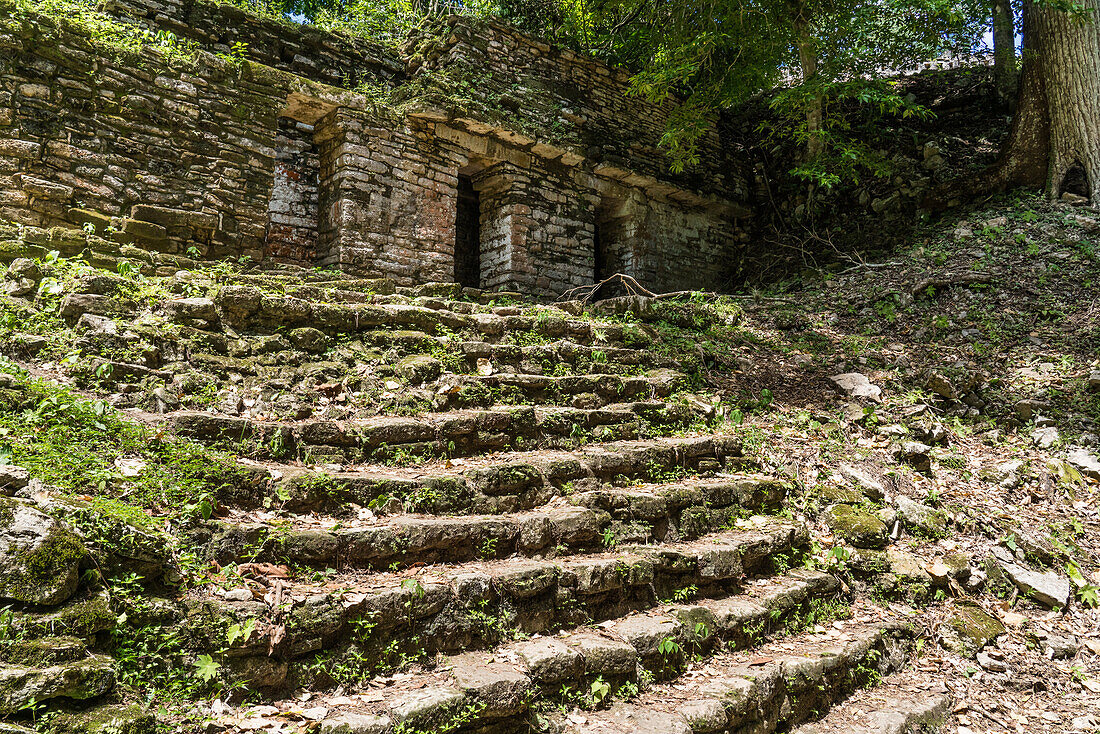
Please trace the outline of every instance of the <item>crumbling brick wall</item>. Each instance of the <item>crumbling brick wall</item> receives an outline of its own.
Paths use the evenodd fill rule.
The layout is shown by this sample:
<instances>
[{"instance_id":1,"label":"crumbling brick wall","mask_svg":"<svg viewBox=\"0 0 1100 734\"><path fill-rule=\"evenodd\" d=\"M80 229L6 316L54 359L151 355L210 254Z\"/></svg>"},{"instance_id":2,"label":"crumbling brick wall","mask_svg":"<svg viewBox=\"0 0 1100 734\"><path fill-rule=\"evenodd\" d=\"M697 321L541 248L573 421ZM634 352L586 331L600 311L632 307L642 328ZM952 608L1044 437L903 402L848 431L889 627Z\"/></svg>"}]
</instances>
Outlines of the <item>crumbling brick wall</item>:
<instances>
[{"instance_id":1,"label":"crumbling brick wall","mask_svg":"<svg viewBox=\"0 0 1100 734\"><path fill-rule=\"evenodd\" d=\"M659 144L677 102L669 97L655 105L642 97L629 95L629 74L593 59L527 36L503 23L452 15L430 23L405 45L410 75L415 78L444 74L443 85L472 83L478 98L472 116L504 127L543 144L550 143L567 151L566 162L579 155L591 166L613 176L634 174L655 178L681 188L733 200L742 199L748 191L741 165L723 144L716 125L707 131L699 142L700 163L683 173L671 173L668 157Z\"/></svg>"},{"instance_id":2,"label":"crumbling brick wall","mask_svg":"<svg viewBox=\"0 0 1100 734\"><path fill-rule=\"evenodd\" d=\"M149 249L176 253L197 245L208 256L243 255L261 256L267 221L267 206L273 180L276 119L286 95L269 79L205 54L192 63L170 66L158 52L147 49L135 58L115 58L98 49L86 37L57 27L48 18L0 32L0 158L0 218L37 226L88 224L118 240L135 242Z\"/></svg>"},{"instance_id":3,"label":"crumbling brick wall","mask_svg":"<svg viewBox=\"0 0 1100 734\"><path fill-rule=\"evenodd\" d=\"M626 272L654 290L721 286L743 234L736 227L743 179L721 151L714 132L704 141L707 161L689 176L672 175L657 142L667 108L624 96L624 77L593 60L579 58L494 24L447 20L449 46L430 64L421 45L406 65L416 73L406 105L392 106L306 77L344 83L346 76L318 70L352 67L381 85L400 81L400 63L314 29L291 30L278 48L263 45L282 23L235 15L240 11L201 2L127 0L115 10L155 27L180 29L180 18L198 19L181 32L215 50L243 37L256 61L233 62L201 50L188 62L147 48L135 57L122 57L46 17L36 17L0 32L0 218L40 226L89 224L99 233L152 250L208 257L247 257L334 266L407 284L453 280L457 274L459 175L468 175L478 198L476 234L477 281L482 288L514 290L546 299L594 282L599 273ZM460 110L421 83L445 57L461 72L485 63L484 106ZM515 58L511 88L561 113L554 119L535 106L501 118L498 84L509 68L508 54ZM313 67L297 57L315 52Z\"/></svg>"},{"instance_id":4,"label":"crumbling brick wall","mask_svg":"<svg viewBox=\"0 0 1100 734\"><path fill-rule=\"evenodd\" d=\"M404 61L394 50L372 41L324 31L315 27L278 19L252 15L232 5L204 0L115 0L109 4L109 11L118 17L138 24L153 31L168 31L213 53L232 54L236 43L245 44L243 57L254 62L292 73L305 79L350 89L363 82L387 85L400 82L404 76Z\"/></svg>"}]
</instances>

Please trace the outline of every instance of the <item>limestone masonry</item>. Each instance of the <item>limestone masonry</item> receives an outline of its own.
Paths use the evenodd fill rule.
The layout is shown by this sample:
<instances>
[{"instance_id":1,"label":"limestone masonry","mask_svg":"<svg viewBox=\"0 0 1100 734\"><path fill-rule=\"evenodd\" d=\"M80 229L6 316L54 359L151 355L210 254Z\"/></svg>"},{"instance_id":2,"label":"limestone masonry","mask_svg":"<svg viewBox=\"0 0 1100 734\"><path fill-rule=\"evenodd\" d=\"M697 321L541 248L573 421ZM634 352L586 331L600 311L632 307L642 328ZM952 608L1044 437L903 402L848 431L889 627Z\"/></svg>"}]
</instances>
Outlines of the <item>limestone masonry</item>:
<instances>
[{"instance_id":1,"label":"limestone masonry","mask_svg":"<svg viewBox=\"0 0 1100 734\"><path fill-rule=\"evenodd\" d=\"M737 222L748 215L746 178L714 128L702 139L699 164L684 174L672 174L658 145L674 102L655 104L625 94L626 74L595 61L522 35L503 25L455 16L435 20L395 50L371 42L251 16L229 6L187 1L123 0L110 10L117 18L195 45L193 61L174 59L147 45L138 55L123 55L45 17L0 23L0 219L41 227L77 225L124 244L173 255L209 258L238 257L341 269L408 285L438 280L550 298L617 272L628 273L653 290L721 288L744 236Z\"/></svg>"}]
</instances>

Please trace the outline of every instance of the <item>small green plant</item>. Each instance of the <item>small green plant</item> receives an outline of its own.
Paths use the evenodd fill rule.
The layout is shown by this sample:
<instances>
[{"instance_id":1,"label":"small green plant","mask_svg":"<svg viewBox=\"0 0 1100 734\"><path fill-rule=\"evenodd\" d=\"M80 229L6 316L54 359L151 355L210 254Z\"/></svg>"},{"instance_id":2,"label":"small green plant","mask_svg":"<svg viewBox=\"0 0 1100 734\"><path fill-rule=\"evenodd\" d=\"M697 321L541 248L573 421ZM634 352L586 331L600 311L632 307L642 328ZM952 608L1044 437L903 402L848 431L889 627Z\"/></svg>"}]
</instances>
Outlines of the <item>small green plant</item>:
<instances>
[{"instance_id":1,"label":"small green plant","mask_svg":"<svg viewBox=\"0 0 1100 734\"><path fill-rule=\"evenodd\" d=\"M632 681L628 681L623 683L616 692L616 697L625 700L630 700L637 697L640 693L638 685Z\"/></svg>"},{"instance_id":2,"label":"small green plant","mask_svg":"<svg viewBox=\"0 0 1100 734\"><path fill-rule=\"evenodd\" d=\"M256 629L257 619L250 619L242 625L236 623L230 626L227 631L227 645L232 646L238 639L247 643L252 636Z\"/></svg>"},{"instance_id":3,"label":"small green plant","mask_svg":"<svg viewBox=\"0 0 1100 734\"><path fill-rule=\"evenodd\" d=\"M682 603L693 600L698 596L698 587L695 585L689 585L673 591L673 595L672 600L677 603Z\"/></svg>"},{"instance_id":4,"label":"small green plant","mask_svg":"<svg viewBox=\"0 0 1100 734\"><path fill-rule=\"evenodd\" d=\"M677 655L682 651L681 645L671 636L667 636L662 639L658 645L658 651L662 656L666 658Z\"/></svg>"},{"instance_id":5,"label":"small green plant","mask_svg":"<svg viewBox=\"0 0 1100 734\"><path fill-rule=\"evenodd\" d=\"M195 676L204 683L208 683L217 677L221 667L220 663L213 660L209 654L204 654L197 657L192 664L195 669Z\"/></svg>"},{"instance_id":6,"label":"small green plant","mask_svg":"<svg viewBox=\"0 0 1100 734\"><path fill-rule=\"evenodd\" d=\"M1067 562L1066 567L1067 573L1073 583L1076 587L1076 594L1081 603L1085 606L1091 608L1095 608L1100 607L1100 588L1096 585L1089 583L1075 564L1071 562Z\"/></svg>"},{"instance_id":7,"label":"small green plant","mask_svg":"<svg viewBox=\"0 0 1100 734\"><path fill-rule=\"evenodd\" d=\"M607 697L611 691L611 684L605 681L602 675L593 680L590 685L590 696L594 706L599 706Z\"/></svg>"},{"instance_id":8,"label":"small green plant","mask_svg":"<svg viewBox=\"0 0 1100 734\"><path fill-rule=\"evenodd\" d=\"M247 58L249 43L242 41L236 41L231 46L228 53L220 53L216 54L219 58L233 66L240 67L244 63Z\"/></svg>"},{"instance_id":9,"label":"small green plant","mask_svg":"<svg viewBox=\"0 0 1100 734\"><path fill-rule=\"evenodd\" d=\"M478 549L479 555L484 559L490 559L495 557L498 539L494 537L490 538L486 538L485 540Z\"/></svg>"},{"instance_id":10,"label":"small green plant","mask_svg":"<svg viewBox=\"0 0 1100 734\"><path fill-rule=\"evenodd\" d=\"M847 548L843 546L833 546L826 554L826 563L839 569L845 569L852 556L852 552Z\"/></svg>"}]
</instances>

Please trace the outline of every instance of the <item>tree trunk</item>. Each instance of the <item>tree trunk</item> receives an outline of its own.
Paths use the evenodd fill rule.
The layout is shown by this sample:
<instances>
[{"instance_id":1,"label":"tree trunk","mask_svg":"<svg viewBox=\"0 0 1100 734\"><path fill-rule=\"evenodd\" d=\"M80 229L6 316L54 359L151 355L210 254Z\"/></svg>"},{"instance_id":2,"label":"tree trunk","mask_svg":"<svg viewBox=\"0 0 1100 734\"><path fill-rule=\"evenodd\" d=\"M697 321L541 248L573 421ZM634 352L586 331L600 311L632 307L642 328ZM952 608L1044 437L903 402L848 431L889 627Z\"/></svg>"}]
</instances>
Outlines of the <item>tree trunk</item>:
<instances>
[{"instance_id":1,"label":"tree trunk","mask_svg":"<svg viewBox=\"0 0 1100 734\"><path fill-rule=\"evenodd\" d=\"M994 62L994 75L996 91L1003 105L1011 106L1016 102L1017 86L1017 71L1015 47L1015 22L1011 0L993 0L992 9L992 19Z\"/></svg>"},{"instance_id":2,"label":"tree trunk","mask_svg":"<svg viewBox=\"0 0 1100 734\"><path fill-rule=\"evenodd\" d=\"M799 2L793 22L796 35L803 85L817 85L818 56L810 24L806 16L806 8ZM806 154L807 160L812 160L821 154L824 148L824 140L822 134L823 112L824 99L820 90L815 90L809 101L806 112L807 126L807 147Z\"/></svg>"},{"instance_id":3,"label":"tree trunk","mask_svg":"<svg viewBox=\"0 0 1100 734\"><path fill-rule=\"evenodd\" d=\"M983 175L953 182L932 193L924 203L931 208L949 206L961 198L1015 186L1042 187L1050 198L1060 197L1066 191L1067 175L1073 172L1084 181L1084 193L1092 206L1100 207L1100 0L1083 0L1084 11L1077 15L1027 0L1023 13L1024 49L1016 113L1012 127L997 164Z\"/></svg>"}]
</instances>

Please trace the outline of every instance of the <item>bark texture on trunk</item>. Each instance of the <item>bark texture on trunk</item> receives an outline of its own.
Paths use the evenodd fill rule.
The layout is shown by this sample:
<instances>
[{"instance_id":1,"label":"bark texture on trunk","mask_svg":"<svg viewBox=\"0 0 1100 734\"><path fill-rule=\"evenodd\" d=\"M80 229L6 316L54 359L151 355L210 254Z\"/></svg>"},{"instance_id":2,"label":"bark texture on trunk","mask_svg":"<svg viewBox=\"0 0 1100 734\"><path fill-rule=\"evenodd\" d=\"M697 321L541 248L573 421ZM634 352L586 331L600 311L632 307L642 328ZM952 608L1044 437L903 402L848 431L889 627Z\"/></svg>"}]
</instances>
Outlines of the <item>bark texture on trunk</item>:
<instances>
[{"instance_id":1,"label":"bark texture on trunk","mask_svg":"<svg viewBox=\"0 0 1100 734\"><path fill-rule=\"evenodd\" d=\"M1038 42L1037 56L1041 59L1045 95L1049 112L1049 162L1045 189L1053 197L1062 193L1067 173L1075 166L1082 166L1091 205L1100 206L1100 0L1084 0L1088 16L1081 18L1043 6L1033 6L1028 10L1032 16L1031 30Z\"/></svg>"},{"instance_id":2,"label":"bark texture on trunk","mask_svg":"<svg viewBox=\"0 0 1100 734\"><path fill-rule=\"evenodd\" d=\"M994 57L994 76L997 93L1003 105L1013 106L1016 100L1018 74L1015 47L1015 20L1011 0L992 0L992 22Z\"/></svg>"},{"instance_id":3,"label":"bark texture on trunk","mask_svg":"<svg viewBox=\"0 0 1100 734\"><path fill-rule=\"evenodd\" d=\"M1067 174L1076 169L1083 173L1087 195L1092 206L1100 207L1100 0L1083 0L1084 13L1076 15L1028 0L1023 11L1024 49L1016 113L998 163L982 175L952 182L934 191L925 201L926 206L933 209L952 205L962 199L1015 186L1042 187L1052 199L1064 193Z\"/></svg>"}]
</instances>

